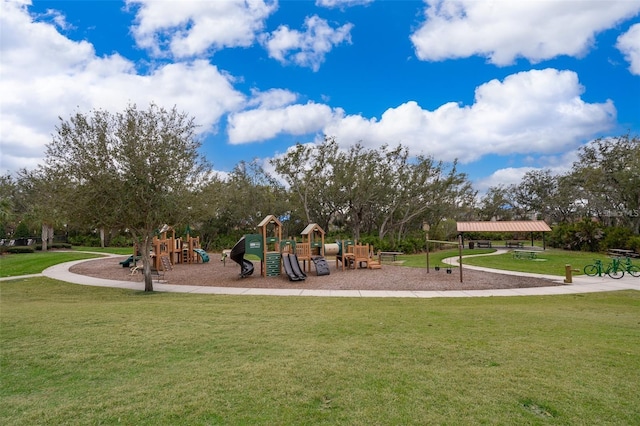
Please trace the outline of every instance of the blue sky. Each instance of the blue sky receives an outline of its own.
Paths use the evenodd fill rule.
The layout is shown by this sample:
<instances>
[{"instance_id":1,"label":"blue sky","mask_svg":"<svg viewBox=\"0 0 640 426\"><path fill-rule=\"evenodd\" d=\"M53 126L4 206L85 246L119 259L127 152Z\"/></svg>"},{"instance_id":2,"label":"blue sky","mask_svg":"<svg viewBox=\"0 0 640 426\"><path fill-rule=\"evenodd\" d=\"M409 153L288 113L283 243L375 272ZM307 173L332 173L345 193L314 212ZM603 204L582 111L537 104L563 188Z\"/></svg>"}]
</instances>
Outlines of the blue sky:
<instances>
[{"instance_id":1,"label":"blue sky","mask_svg":"<svg viewBox=\"0 0 640 426\"><path fill-rule=\"evenodd\" d=\"M547 167L561 174L571 166L579 147L598 137L640 133L640 0L566 0L482 1L472 0L380 1L358 0L279 1L268 0L154 1L1 1L0 15L0 140L2 173L35 167L42 159L59 118L97 108L119 111L132 102L144 107L151 102L185 111L197 119L203 142L203 152L217 171L228 172L240 161L259 160L269 170L268 160L283 153L296 142L315 143L329 134L345 148L358 142L369 148L402 143L414 154L425 154L448 163L456 159L480 192L494 185L516 183L526 171Z\"/></svg>"}]
</instances>

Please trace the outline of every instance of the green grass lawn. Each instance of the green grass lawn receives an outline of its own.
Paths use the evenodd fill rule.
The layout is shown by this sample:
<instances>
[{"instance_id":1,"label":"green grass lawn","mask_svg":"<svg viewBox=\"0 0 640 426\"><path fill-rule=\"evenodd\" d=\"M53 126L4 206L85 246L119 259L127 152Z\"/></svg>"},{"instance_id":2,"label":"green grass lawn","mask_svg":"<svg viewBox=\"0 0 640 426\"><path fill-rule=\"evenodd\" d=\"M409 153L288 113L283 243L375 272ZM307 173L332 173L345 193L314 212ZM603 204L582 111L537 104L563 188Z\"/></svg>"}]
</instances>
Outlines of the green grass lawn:
<instances>
[{"instance_id":1,"label":"green grass lawn","mask_svg":"<svg viewBox=\"0 0 640 426\"><path fill-rule=\"evenodd\" d=\"M24 253L16 254L4 254L0 256L0 277L6 277L41 273L45 269L51 266L69 261L99 257L92 254L66 251L62 252L58 251L47 252Z\"/></svg>"},{"instance_id":2,"label":"green grass lawn","mask_svg":"<svg viewBox=\"0 0 640 426\"><path fill-rule=\"evenodd\" d=\"M79 251L85 251L101 253L105 253L121 255L133 255L133 247L104 247L106 248L99 247L77 246L73 246L72 250Z\"/></svg>"},{"instance_id":3,"label":"green grass lawn","mask_svg":"<svg viewBox=\"0 0 640 426\"><path fill-rule=\"evenodd\" d=\"M548 249L538 253L536 260L522 259L514 259L513 254L509 253L493 256L488 256L464 259L465 264L480 266L499 269L517 271L565 276L565 265L570 264L572 268L579 269L579 272L574 272L575 275L583 274L583 270L586 265L594 263L595 259L601 259L605 265L610 262L610 258L603 254L567 251L556 249ZM640 266L640 261L634 259L633 264Z\"/></svg>"},{"instance_id":4,"label":"green grass lawn","mask_svg":"<svg viewBox=\"0 0 640 426\"><path fill-rule=\"evenodd\" d=\"M133 424L137 425L180 424L324 424L328 425L445 424L638 424L640 400L640 292L632 291L565 296L445 299L381 299L227 296L140 292L66 284L42 277L1 282L0 423L7 425L60 424Z\"/></svg>"},{"instance_id":5,"label":"green grass lawn","mask_svg":"<svg viewBox=\"0 0 640 426\"><path fill-rule=\"evenodd\" d=\"M463 259L463 264L506 270L552 275L565 276L565 264L570 264L573 269L579 269L579 272L573 272L575 276L583 273L584 266L594 263L594 259L601 259L605 265L611 260L604 254L568 251L556 249L548 249L537 253L537 260L515 259L511 252L502 255L484 256ZM458 249L450 249L430 253L430 266L445 266L441 259L458 256ZM426 267L426 254L403 255L399 258L405 261L403 266L418 267ZM490 253L496 251L493 249L463 249L463 256ZM640 260L633 260L633 264L640 266Z\"/></svg>"}]
</instances>

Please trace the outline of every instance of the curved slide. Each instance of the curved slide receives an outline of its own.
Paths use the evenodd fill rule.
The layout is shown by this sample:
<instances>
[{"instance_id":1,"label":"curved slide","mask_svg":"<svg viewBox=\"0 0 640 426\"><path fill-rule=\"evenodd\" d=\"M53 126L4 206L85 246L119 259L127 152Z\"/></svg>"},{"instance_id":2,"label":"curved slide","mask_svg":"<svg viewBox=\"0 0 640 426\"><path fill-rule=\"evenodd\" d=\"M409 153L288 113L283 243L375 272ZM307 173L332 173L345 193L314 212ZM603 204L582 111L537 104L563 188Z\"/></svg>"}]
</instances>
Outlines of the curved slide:
<instances>
[{"instance_id":1,"label":"curved slide","mask_svg":"<svg viewBox=\"0 0 640 426\"><path fill-rule=\"evenodd\" d=\"M192 250L202 258L202 262L205 263L209 261L209 257L207 253L202 249L201 249L196 248Z\"/></svg>"},{"instance_id":2,"label":"curved slide","mask_svg":"<svg viewBox=\"0 0 640 426\"><path fill-rule=\"evenodd\" d=\"M298 281L305 280L306 275L300 268L298 260L295 254L284 253L282 259L284 268L287 275L290 281Z\"/></svg>"},{"instance_id":3,"label":"curved slide","mask_svg":"<svg viewBox=\"0 0 640 426\"><path fill-rule=\"evenodd\" d=\"M313 256L311 259L314 263L317 275L320 276L329 275L330 273L329 267L327 263L325 258L321 256Z\"/></svg>"},{"instance_id":4,"label":"curved slide","mask_svg":"<svg viewBox=\"0 0 640 426\"><path fill-rule=\"evenodd\" d=\"M252 275L254 271L254 266L252 262L244 258L245 250L245 237L243 236L233 247L230 254L230 258L241 266L241 271L240 276L243 278Z\"/></svg>"}]
</instances>

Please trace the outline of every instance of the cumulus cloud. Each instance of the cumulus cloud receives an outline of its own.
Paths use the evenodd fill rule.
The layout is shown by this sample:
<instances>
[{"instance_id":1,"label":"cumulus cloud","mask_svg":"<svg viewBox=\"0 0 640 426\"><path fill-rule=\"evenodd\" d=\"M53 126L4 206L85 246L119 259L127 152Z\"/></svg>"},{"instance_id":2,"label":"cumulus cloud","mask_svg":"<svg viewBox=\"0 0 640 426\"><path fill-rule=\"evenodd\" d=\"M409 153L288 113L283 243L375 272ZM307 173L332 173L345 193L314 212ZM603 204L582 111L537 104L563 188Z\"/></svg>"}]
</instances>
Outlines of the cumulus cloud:
<instances>
[{"instance_id":1,"label":"cumulus cloud","mask_svg":"<svg viewBox=\"0 0 640 426\"><path fill-rule=\"evenodd\" d=\"M430 61L440 61L477 55L486 57L491 63L501 66L512 64L518 57L523 57L534 63L561 55L582 56L592 47L595 35L640 12L640 3L633 1L594 1L586 0L564 1L524 1L426 0L425 21L411 36L418 58Z\"/></svg>"},{"instance_id":2,"label":"cumulus cloud","mask_svg":"<svg viewBox=\"0 0 640 426\"><path fill-rule=\"evenodd\" d=\"M509 76L502 81L492 80L478 87L475 92L474 105L464 106L454 103L447 103L432 111L422 109L416 102L410 101L384 112L380 119L351 115L340 118L325 127L324 133L347 145L360 141L367 146L402 143L415 153L422 152L444 160L459 159L463 164L475 161L488 154L502 155L535 153L550 154L573 148L583 139L610 128L615 123L616 111L612 101L608 100L602 103L587 103L580 97L584 90L575 72L546 69L518 73Z\"/></svg>"},{"instance_id":3,"label":"cumulus cloud","mask_svg":"<svg viewBox=\"0 0 640 426\"><path fill-rule=\"evenodd\" d=\"M305 19L304 27L306 28L304 32L291 29L285 25L281 25L272 33L263 37L262 41L270 56L283 64L292 63L299 66L308 67L316 71L324 61L325 55L331 51L333 47L344 42L351 43L350 32L353 26L349 23L333 29L327 21L315 15Z\"/></svg>"},{"instance_id":4,"label":"cumulus cloud","mask_svg":"<svg viewBox=\"0 0 640 426\"><path fill-rule=\"evenodd\" d=\"M277 0L264 0L186 1L179 2L147 0L127 0L128 6L137 7L136 24L131 29L138 45L159 56L170 53L173 57L182 58L195 56L227 47L246 47L254 42L257 34L263 30L265 21L277 8Z\"/></svg>"},{"instance_id":5,"label":"cumulus cloud","mask_svg":"<svg viewBox=\"0 0 640 426\"><path fill-rule=\"evenodd\" d=\"M290 105L278 108L260 108L236 113L229 115L227 128L230 144L240 144L266 140L281 134L303 135L317 132L334 119L335 114L341 114L340 110L335 111L326 105L309 102L311 103Z\"/></svg>"},{"instance_id":6,"label":"cumulus cloud","mask_svg":"<svg viewBox=\"0 0 640 426\"><path fill-rule=\"evenodd\" d=\"M481 194L486 194L491 187L506 186L520 183L525 174L536 169L532 167L518 167L516 168L510 167L497 170L490 175L474 182L474 188Z\"/></svg>"},{"instance_id":7,"label":"cumulus cloud","mask_svg":"<svg viewBox=\"0 0 640 426\"><path fill-rule=\"evenodd\" d=\"M256 90L252 90L252 99L248 100L247 106L259 106L265 108L277 108L294 103L297 99L298 95L286 89L271 89L263 92Z\"/></svg>"},{"instance_id":8,"label":"cumulus cloud","mask_svg":"<svg viewBox=\"0 0 640 426\"><path fill-rule=\"evenodd\" d=\"M49 142L58 122L58 116L65 118L77 111L88 112L96 107L119 112L130 102L144 107L152 102L169 108L173 106L196 117L202 133L214 132L221 116L244 105L245 97L233 88L231 78L204 60L172 64L160 67L144 75L137 74L133 63L116 54L97 58L93 46L85 41L75 42L61 35L51 23L35 22L28 12L27 5L14 2L2 2L0 11L1 53L0 106L0 142L2 154L2 173L24 167L33 167L42 160L45 145Z\"/></svg>"},{"instance_id":9,"label":"cumulus cloud","mask_svg":"<svg viewBox=\"0 0 640 426\"><path fill-rule=\"evenodd\" d=\"M640 24L635 24L625 33L618 37L616 46L624 55L626 59L630 64L629 71L635 75L640 75Z\"/></svg>"}]
</instances>

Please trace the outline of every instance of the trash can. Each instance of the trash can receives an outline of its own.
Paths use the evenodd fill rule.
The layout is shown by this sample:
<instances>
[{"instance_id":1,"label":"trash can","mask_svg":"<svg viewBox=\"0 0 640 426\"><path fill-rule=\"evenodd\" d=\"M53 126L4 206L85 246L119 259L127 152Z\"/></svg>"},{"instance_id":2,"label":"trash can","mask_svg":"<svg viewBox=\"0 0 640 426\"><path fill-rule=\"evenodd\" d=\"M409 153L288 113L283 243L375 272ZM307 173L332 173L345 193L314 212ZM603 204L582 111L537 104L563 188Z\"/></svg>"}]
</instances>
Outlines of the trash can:
<instances>
[{"instance_id":1,"label":"trash can","mask_svg":"<svg viewBox=\"0 0 640 426\"><path fill-rule=\"evenodd\" d=\"M474 249L475 243L472 241L470 241L469 244L469 249Z\"/></svg>"}]
</instances>

